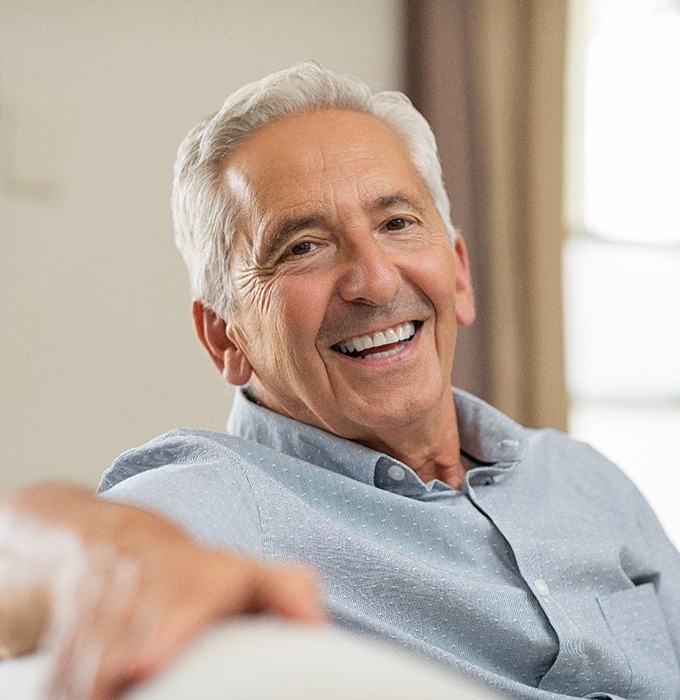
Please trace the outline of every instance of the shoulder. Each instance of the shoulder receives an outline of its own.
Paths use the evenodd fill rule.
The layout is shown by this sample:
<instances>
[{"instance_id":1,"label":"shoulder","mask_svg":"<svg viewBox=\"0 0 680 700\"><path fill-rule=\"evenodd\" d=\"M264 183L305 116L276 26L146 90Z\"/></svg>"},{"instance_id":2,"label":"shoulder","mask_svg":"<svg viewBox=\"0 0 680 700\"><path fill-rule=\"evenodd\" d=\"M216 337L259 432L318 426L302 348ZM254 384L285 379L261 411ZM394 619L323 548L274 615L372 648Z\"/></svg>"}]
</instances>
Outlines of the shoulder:
<instances>
[{"instance_id":1,"label":"shoulder","mask_svg":"<svg viewBox=\"0 0 680 700\"><path fill-rule=\"evenodd\" d=\"M648 512L648 506L640 491L620 468L588 444L574 439L557 430L550 429L526 429L529 440L529 448L522 471L540 480L543 493L549 493L561 500L573 498L588 508L593 508L617 518L624 516L628 520L633 513Z\"/></svg>"},{"instance_id":2,"label":"shoulder","mask_svg":"<svg viewBox=\"0 0 680 700\"><path fill-rule=\"evenodd\" d=\"M527 458L531 460L539 459L549 471L553 471L558 475L568 473L570 477L576 476L580 479L600 481L602 477L629 482L619 468L589 444L575 439L558 430L551 428L536 429L526 428L524 431L529 443Z\"/></svg>"},{"instance_id":3,"label":"shoulder","mask_svg":"<svg viewBox=\"0 0 680 700\"><path fill-rule=\"evenodd\" d=\"M121 455L103 475L97 492L105 498L156 512L170 519L207 545L257 553L262 553L261 499L271 480L257 467L263 453L271 451L250 441L224 434L197 430L175 429Z\"/></svg>"},{"instance_id":4,"label":"shoulder","mask_svg":"<svg viewBox=\"0 0 680 700\"><path fill-rule=\"evenodd\" d=\"M146 443L122 453L103 474L98 487L98 492L102 493L122 482L144 472L170 466L196 467L219 464L221 468L231 467L236 470L242 469L248 465L248 459L242 455L254 450L267 450L261 446L251 445L249 441L221 433L208 431L177 428Z\"/></svg>"}]
</instances>

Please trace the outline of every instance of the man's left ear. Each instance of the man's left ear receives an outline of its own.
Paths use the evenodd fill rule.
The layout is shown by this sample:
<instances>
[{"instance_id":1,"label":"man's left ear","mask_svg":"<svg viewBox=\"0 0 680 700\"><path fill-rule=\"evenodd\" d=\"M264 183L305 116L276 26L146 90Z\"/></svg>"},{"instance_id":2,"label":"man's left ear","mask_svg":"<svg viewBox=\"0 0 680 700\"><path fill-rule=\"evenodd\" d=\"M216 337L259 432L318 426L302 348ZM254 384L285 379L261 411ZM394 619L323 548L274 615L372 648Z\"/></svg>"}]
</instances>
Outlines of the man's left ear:
<instances>
[{"instance_id":1,"label":"man's left ear","mask_svg":"<svg viewBox=\"0 0 680 700\"><path fill-rule=\"evenodd\" d=\"M462 326L471 324L475 318L475 304L470 272L469 261L466 247L462 238L458 233L454 245L454 249L456 273L456 316L458 324Z\"/></svg>"},{"instance_id":2,"label":"man's left ear","mask_svg":"<svg viewBox=\"0 0 680 700\"><path fill-rule=\"evenodd\" d=\"M252 372L252 368L238 340L238 336L233 325L220 318L212 310L208 309L199 301L195 300L192 306L192 310L196 332L202 344L206 349L218 370L227 382L236 386L245 385L250 379Z\"/></svg>"}]
</instances>

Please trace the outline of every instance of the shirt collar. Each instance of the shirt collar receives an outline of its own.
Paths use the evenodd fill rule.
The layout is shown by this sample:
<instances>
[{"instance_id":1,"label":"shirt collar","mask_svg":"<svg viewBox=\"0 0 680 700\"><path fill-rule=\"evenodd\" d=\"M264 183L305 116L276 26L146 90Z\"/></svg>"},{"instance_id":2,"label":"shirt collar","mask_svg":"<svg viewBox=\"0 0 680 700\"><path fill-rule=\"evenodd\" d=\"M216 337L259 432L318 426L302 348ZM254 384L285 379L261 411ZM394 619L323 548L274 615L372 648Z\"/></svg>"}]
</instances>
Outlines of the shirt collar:
<instances>
[{"instance_id":1,"label":"shirt collar","mask_svg":"<svg viewBox=\"0 0 680 700\"><path fill-rule=\"evenodd\" d=\"M381 454L371 449L323 430L276 413L248 399L241 389L235 393L227 428L229 434L257 442L274 450L344 475L361 482L373 485L375 468Z\"/></svg>"},{"instance_id":2,"label":"shirt collar","mask_svg":"<svg viewBox=\"0 0 680 700\"><path fill-rule=\"evenodd\" d=\"M503 413L476 397L460 389L453 390L462 453L481 465L518 462L524 458L528 449L528 441L525 429Z\"/></svg>"},{"instance_id":3,"label":"shirt collar","mask_svg":"<svg viewBox=\"0 0 680 700\"><path fill-rule=\"evenodd\" d=\"M323 430L303 423L274 412L248 399L242 391L236 391L227 426L228 433L266 446L276 451L343 475L361 482L412 497L434 497L451 488L436 480L425 485L408 466L389 456ZM453 389L462 453L473 466L466 479L470 484L487 483L500 477L524 458L528 445L525 430L511 419L481 400L461 390Z\"/></svg>"}]
</instances>

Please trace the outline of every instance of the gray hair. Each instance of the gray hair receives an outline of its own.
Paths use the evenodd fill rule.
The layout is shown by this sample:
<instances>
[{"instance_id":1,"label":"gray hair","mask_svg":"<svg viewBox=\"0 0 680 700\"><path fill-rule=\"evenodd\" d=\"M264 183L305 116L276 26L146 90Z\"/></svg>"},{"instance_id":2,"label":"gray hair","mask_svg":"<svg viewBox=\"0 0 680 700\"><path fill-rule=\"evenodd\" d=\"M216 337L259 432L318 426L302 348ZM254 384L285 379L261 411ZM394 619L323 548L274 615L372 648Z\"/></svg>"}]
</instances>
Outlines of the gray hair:
<instances>
[{"instance_id":1,"label":"gray hair","mask_svg":"<svg viewBox=\"0 0 680 700\"><path fill-rule=\"evenodd\" d=\"M194 297L223 318L236 307L229 279L229 262L233 238L240 218L238 208L221 180L223 160L249 136L272 121L298 113L326 108L347 109L371 115L389 126L407 146L416 170L423 179L452 243L456 234L450 219L450 204L444 185L434 136L428 123L404 94L397 92L381 92L373 94L368 85L354 77L340 76L313 62L306 62L272 74L232 93L218 112L200 123L190 131L180 146L176 160L172 201L176 243L186 262Z\"/></svg>"}]
</instances>

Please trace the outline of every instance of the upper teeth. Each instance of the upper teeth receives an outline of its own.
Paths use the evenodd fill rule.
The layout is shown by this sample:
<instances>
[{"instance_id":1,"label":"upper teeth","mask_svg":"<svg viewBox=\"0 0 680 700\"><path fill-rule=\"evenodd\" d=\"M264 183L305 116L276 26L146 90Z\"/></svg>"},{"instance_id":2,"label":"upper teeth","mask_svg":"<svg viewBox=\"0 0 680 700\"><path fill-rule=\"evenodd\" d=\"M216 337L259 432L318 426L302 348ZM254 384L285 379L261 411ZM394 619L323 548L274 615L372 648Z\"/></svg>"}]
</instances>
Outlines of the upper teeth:
<instances>
[{"instance_id":1,"label":"upper teeth","mask_svg":"<svg viewBox=\"0 0 680 700\"><path fill-rule=\"evenodd\" d=\"M414 323L409 321L402 324L396 327L377 332L371 335L358 336L342 342L337 345L342 352L348 353L355 352L390 344L409 339L415 334L415 328Z\"/></svg>"}]
</instances>

